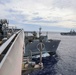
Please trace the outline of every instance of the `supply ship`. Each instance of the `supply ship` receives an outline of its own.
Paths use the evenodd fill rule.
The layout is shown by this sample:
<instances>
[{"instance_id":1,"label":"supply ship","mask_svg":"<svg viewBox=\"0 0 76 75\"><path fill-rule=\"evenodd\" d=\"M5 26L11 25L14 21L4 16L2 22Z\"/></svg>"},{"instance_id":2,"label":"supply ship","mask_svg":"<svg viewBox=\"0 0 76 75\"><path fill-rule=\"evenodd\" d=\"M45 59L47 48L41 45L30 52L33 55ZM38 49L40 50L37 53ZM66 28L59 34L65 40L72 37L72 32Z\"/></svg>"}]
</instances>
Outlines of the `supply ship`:
<instances>
[{"instance_id":1,"label":"supply ship","mask_svg":"<svg viewBox=\"0 0 76 75\"><path fill-rule=\"evenodd\" d=\"M25 48L23 58L24 58L23 62L23 66L22 75L26 75L31 73L33 71L42 69L44 67L44 63L42 62L43 56L44 58L43 54L47 53L51 56L57 53L56 52L56 51L60 42L60 40L58 40L48 39L48 33L45 35L43 35L41 29L43 28L39 28L39 31L38 36L36 31L26 31L25 34ZM37 64L34 60L33 62L33 58L36 59L37 59L36 56L40 56L38 57L40 60ZM47 57L47 55L44 56ZM27 67L28 66L30 67Z\"/></svg>"}]
</instances>

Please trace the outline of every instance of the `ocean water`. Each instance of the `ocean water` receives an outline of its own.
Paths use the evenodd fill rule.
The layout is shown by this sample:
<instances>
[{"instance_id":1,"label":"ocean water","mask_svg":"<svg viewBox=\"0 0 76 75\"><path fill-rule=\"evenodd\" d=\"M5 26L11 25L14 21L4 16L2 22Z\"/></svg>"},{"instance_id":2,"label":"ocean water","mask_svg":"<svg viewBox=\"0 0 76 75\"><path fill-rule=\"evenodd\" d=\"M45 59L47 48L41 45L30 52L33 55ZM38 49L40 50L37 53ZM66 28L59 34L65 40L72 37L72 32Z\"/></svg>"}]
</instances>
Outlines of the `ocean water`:
<instances>
[{"instance_id":1,"label":"ocean water","mask_svg":"<svg viewBox=\"0 0 76 75\"><path fill-rule=\"evenodd\" d=\"M35 72L30 73L30 75L76 75L76 36L63 36L59 34L61 33L49 32L48 34L48 38L53 39L61 40L61 41L58 47L55 55L46 57L47 58L43 58L43 60L44 68L38 71L33 71ZM38 61L39 63L39 58L35 59L34 60L34 61Z\"/></svg>"}]
</instances>

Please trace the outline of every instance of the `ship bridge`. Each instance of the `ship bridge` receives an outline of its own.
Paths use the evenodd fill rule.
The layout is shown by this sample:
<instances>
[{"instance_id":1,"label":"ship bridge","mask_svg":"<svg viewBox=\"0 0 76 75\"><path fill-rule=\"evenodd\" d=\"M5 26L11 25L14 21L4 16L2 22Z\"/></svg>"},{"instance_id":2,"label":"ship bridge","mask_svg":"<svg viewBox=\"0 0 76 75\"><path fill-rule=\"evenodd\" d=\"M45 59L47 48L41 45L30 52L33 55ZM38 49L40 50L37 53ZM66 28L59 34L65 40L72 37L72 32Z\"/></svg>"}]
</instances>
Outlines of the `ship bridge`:
<instances>
[{"instance_id":1,"label":"ship bridge","mask_svg":"<svg viewBox=\"0 0 76 75\"><path fill-rule=\"evenodd\" d=\"M23 52L24 48L24 31L22 30L17 30L12 36L3 43L2 44L0 47L0 75L21 75L22 65Z\"/></svg>"}]
</instances>

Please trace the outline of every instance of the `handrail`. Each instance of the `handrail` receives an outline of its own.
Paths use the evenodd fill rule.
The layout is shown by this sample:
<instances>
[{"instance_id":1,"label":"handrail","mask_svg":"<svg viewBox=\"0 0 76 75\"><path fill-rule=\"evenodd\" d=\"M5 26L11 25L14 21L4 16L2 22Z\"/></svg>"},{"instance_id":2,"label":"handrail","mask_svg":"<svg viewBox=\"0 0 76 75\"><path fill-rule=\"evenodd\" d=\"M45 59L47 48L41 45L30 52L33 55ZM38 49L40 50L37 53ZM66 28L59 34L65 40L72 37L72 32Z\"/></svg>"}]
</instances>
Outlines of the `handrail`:
<instances>
[{"instance_id":1,"label":"handrail","mask_svg":"<svg viewBox=\"0 0 76 75\"><path fill-rule=\"evenodd\" d=\"M19 33L21 31L19 31L17 32L10 37L5 43L0 46L0 54L1 54L11 41L15 36L15 35Z\"/></svg>"},{"instance_id":2,"label":"handrail","mask_svg":"<svg viewBox=\"0 0 76 75\"><path fill-rule=\"evenodd\" d=\"M17 34L13 34L7 41L0 46L0 54L1 54L11 41L15 36Z\"/></svg>"},{"instance_id":3,"label":"handrail","mask_svg":"<svg viewBox=\"0 0 76 75\"><path fill-rule=\"evenodd\" d=\"M13 39L17 35L17 36L8 50L6 54L2 60L0 64L0 69L5 60L11 50L11 48L12 48L20 33L19 33L21 30L15 33L14 35L10 37L4 44L5 44L0 47L2 50L0 50L0 55L8 45ZM5 47L3 48L3 47ZM18 34L18 35L17 34Z\"/></svg>"}]
</instances>

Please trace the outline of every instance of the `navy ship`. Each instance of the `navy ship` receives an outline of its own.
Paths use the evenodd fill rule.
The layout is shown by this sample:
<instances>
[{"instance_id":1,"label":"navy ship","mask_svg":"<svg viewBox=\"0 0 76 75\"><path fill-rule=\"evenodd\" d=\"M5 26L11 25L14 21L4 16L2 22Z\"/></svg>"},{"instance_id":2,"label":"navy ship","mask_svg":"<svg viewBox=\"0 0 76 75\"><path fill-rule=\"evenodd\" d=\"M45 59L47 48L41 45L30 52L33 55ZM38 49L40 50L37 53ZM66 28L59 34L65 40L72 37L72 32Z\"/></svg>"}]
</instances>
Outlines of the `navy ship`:
<instances>
[{"instance_id":1,"label":"navy ship","mask_svg":"<svg viewBox=\"0 0 76 75\"><path fill-rule=\"evenodd\" d=\"M76 36L76 32L73 30L69 31L71 32L63 32L59 34L64 35Z\"/></svg>"},{"instance_id":2,"label":"navy ship","mask_svg":"<svg viewBox=\"0 0 76 75\"><path fill-rule=\"evenodd\" d=\"M25 52L24 56L26 57L32 55L33 56L41 54L40 53L39 48L40 50L40 43L42 46L41 45L42 49L42 53L49 53L50 55L55 54L58 46L60 42L60 40L58 40L48 39L48 35L42 35L41 28L39 28L39 37L37 36L37 32L33 31L35 32L27 32L29 31L25 32ZM31 33L33 35L28 35L28 33ZM47 34L48 34L48 33L47 32Z\"/></svg>"}]
</instances>

